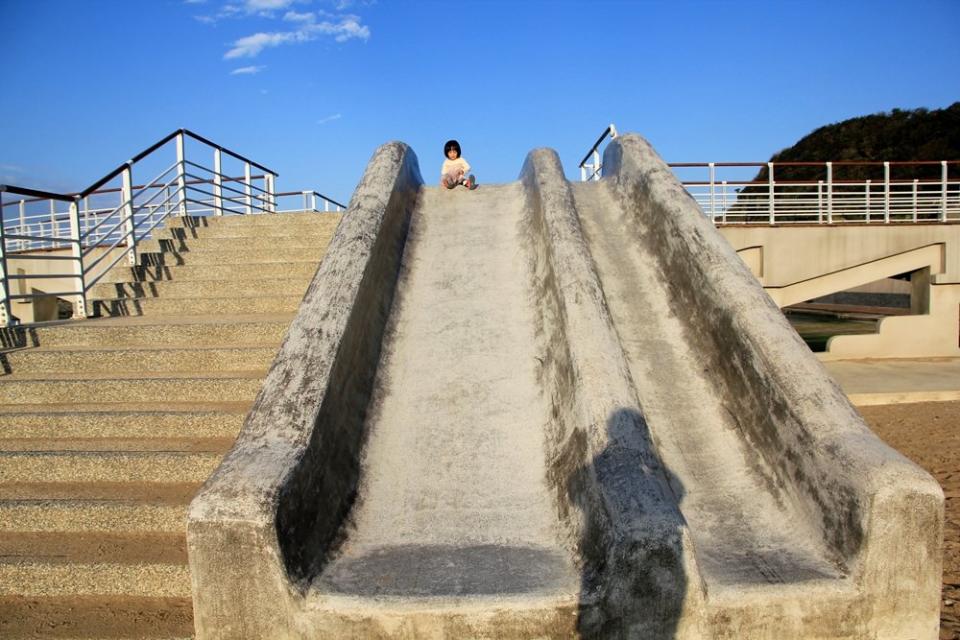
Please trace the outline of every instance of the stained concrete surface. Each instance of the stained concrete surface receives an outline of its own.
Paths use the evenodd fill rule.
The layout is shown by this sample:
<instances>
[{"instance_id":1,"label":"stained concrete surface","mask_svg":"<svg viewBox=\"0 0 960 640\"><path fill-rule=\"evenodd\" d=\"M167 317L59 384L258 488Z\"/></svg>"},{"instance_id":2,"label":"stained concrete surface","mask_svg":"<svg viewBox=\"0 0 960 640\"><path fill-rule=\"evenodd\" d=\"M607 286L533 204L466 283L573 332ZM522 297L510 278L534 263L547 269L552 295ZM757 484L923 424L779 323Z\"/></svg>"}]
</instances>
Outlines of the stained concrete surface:
<instances>
[{"instance_id":1,"label":"stained concrete surface","mask_svg":"<svg viewBox=\"0 0 960 640\"><path fill-rule=\"evenodd\" d=\"M590 245L608 305L620 337L644 414L665 464L671 469L687 494L680 505L696 544L701 571L711 584L782 583L841 577L820 537L805 514L764 487L764 473L757 473L758 456L740 437L735 416L730 415L710 382L710 373L684 334L683 322L669 304L670 276L661 272L652 252L634 248L635 236L623 233L623 214L604 182L573 185L576 205Z\"/></svg>"},{"instance_id":2,"label":"stained concrete surface","mask_svg":"<svg viewBox=\"0 0 960 640\"><path fill-rule=\"evenodd\" d=\"M385 145L374 156L233 449L190 507L188 541L199 638L870 638L935 637L944 498L931 478L876 439L736 255L696 208L659 157L636 135L611 143L603 161L610 174L600 185L570 186L554 151L534 150L515 184L448 191L423 186L412 150L398 142Z\"/></svg>"},{"instance_id":3,"label":"stained concrete surface","mask_svg":"<svg viewBox=\"0 0 960 640\"><path fill-rule=\"evenodd\" d=\"M374 595L391 592L411 596L551 592L571 597L579 589L579 577L567 552L559 546L556 518L546 483L542 425L550 419L536 377L533 311L527 289L528 263L518 224L523 214L522 188L516 183L505 186L486 185L474 192L424 187L413 214L395 300L374 391L359 496L344 547L314 584L316 591Z\"/></svg>"}]
</instances>

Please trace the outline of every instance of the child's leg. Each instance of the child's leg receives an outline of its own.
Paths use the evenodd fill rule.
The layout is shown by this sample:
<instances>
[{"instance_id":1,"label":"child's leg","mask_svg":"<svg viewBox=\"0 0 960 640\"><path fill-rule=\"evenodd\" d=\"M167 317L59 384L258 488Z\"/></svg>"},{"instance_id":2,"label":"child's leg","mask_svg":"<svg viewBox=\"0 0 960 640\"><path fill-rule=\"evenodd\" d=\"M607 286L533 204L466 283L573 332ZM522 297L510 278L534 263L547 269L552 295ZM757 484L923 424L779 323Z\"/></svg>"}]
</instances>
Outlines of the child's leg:
<instances>
[{"instance_id":1,"label":"child's leg","mask_svg":"<svg viewBox=\"0 0 960 640\"><path fill-rule=\"evenodd\" d=\"M452 172L448 172L450 173L443 174L441 178L441 184L448 189L454 188L459 182L459 176Z\"/></svg>"}]
</instances>

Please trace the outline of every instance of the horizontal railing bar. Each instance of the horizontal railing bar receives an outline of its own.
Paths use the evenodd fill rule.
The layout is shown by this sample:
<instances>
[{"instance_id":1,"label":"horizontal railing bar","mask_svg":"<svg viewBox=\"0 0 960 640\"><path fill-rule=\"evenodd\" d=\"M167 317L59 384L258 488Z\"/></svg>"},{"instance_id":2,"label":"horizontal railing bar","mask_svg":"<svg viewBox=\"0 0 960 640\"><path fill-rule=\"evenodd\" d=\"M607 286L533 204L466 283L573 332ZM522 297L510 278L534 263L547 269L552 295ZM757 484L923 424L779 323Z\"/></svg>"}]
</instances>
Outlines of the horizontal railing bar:
<instances>
[{"instance_id":1,"label":"horizontal railing bar","mask_svg":"<svg viewBox=\"0 0 960 640\"><path fill-rule=\"evenodd\" d=\"M227 148L217 144L187 129L180 129L180 131L198 141L220 150L222 152L259 169L276 177L280 175L278 173L235 152Z\"/></svg>"},{"instance_id":2,"label":"horizontal railing bar","mask_svg":"<svg viewBox=\"0 0 960 640\"><path fill-rule=\"evenodd\" d=\"M40 294L23 294L9 295L8 298L12 300L15 299L30 299L42 297L57 297L77 295L80 294L80 291L69 291L65 292L44 292Z\"/></svg>"},{"instance_id":3,"label":"horizontal railing bar","mask_svg":"<svg viewBox=\"0 0 960 640\"><path fill-rule=\"evenodd\" d=\"M32 254L26 252L35 251L43 251L58 250L55 248L36 248L32 249L26 249L9 253L5 256L7 260L13 259L30 260L65 260L76 261L80 259L80 258L72 256L63 256L41 255Z\"/></svg>"},{"instance_id":4,"label":"horizontal railing bar","mask_svg":"<svg viewBox=\"0 0 960 640\"><path fill-rule=\"evenodd\" d=\"M109 189L102 189L88 194L88 196L100 195L121 192L122 188L111 188ZM66 196L66 199L58 198L59 200L71 202L81 195L78 191L59 195ZM233 177L224 176L222 181L240 182L246 179L243 176ZM47 197L42 197L23 200L26 204L37 202L43 202L52 198ZM139 185L134 185L130 188L134 190L148 188L160 188L155 185L149 184L143 184ZM19 205L20 199L2 203L4 207ZM210 183L214 181L205 179L196 181L187 181L187 185L199 182ZM265 177L263 174L251 175L251 180L259 180ZM108 210L107 208L102 208L98 209L86 209L83 211L90 212ZM44 214L29 214L32 215L46 215ZM0 185L2 187L12 185Z\"/></svg>"},{"instance_id":5,"label":"horizontal railing bar","mask_svg":"<svg viewBox=\"0 0 960 640\"><path fill-rule=\"evenodd\" d=\"M74 201L72 197L66 195L18 186L14 185L0 184L0 192L4 192L34 197L40 200L50 200L50 199L70 202Z\"/></svg>"},{"instance_id":6,"label":"horizontal railing bar","mask_svg":"<svg viewBox=\"0 0 960 640\"><path fill-rule=\"evenodd\" d=\"M949 164L960 164L960 160L948 160L944 161L936 160L901 161L867 161L843 160L841 161L829 161L834 166L882 166L886 164L893 166L928 165L941 165L943 161ZM691 163L681 162L668 163L668 166L679 168L709 167L711 164L716 167L766 167L769 162L695 162ZM772 161L773 167L786 166L824 166L828 161Z\"/></svg>"},{"instance_id":7,"label":"horizontal railing bar","mask_svg":"<svg viewBox=\"0 0 960 640\"><path fill-rule=\"evenodd\" d=\"M49 279L64 278L75 277L76 273L65 273L63 274L40 274L8 275L7 278L13 280Z\"/></svg>"},{"instance_id":8,"label":"horizontal railing bar","mask_svg":"<svg viewBox=\"0 0 960 640\"><path fill-rule=\"evenodd\" d=\"M344 209L348 208L347 206L328 197L316 191L305 192L317 196L328 202ZM305 193L302 191L292 191L290 192L284 192L275 194L276 197L285 197L298 195L301 196Z\"/></svg>"},{"instance_id":9,"label":"horizontal railing bar","mask_svg":"<svg viewBox=\"0 0 960 640\"><path fill-rule=\"evenodd\" d=\"M40 236L35 236L3 233L6 239L43 242L78 242L66 237Z\"/></svg>"}]
</instances>

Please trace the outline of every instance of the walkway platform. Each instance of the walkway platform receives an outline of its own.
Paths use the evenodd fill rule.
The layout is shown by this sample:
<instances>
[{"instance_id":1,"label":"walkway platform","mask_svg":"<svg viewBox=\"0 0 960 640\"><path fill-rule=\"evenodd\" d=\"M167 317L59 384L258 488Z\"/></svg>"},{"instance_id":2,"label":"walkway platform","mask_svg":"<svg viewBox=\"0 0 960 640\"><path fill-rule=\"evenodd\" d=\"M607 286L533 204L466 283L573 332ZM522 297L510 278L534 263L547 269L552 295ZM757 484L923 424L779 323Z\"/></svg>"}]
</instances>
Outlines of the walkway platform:
<instances>
[{"instance_id":1,"label":"walkway platform","mask_svg":"<svg viewBox=\"0 0 960 640\"><path fill-rule=\"evenodd\" d=\"M824 362L825 367L839 384L855 406L863 406L904 403L960 400L960 358L933 358L923 359L852 360Z\"/></svg>"}]
</instances>

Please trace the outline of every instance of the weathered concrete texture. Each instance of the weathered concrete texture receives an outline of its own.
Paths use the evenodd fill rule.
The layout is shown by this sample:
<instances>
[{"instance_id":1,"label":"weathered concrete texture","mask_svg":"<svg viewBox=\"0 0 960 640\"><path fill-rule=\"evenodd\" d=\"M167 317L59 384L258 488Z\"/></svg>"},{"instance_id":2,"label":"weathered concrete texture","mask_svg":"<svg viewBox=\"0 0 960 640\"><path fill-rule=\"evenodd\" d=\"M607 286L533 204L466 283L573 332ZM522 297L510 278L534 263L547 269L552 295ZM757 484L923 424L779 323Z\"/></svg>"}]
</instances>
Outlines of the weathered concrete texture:
<instances>
[{"instance_id":1,"label":"weathered concrete texture","mask_svg":"<svg viewBox=\"0 0 960 640\"><path fill-rule=\"evenodd\" d=\"M410 218L422 180L413 152L402 143L389 143L376 151L318 270L233 450L190 506L188 541L195 599L195 619L198 636L209 638L293 638L298 621L296 602L323 561L356 494L365 416Z\"/></svg>"},{"instance_id":2,"label":"weathered concrete texture","mask_svg":"<svg viewBox=\"0 0 960 640\"><path fill-rule=\"evenodd\" d=\"M607 178L580 215L594 220L589 229L595 256L643 406L662 457L688 491L679 506L690 526L707 594L706 609L713 637L819 637L936 638L943 515L942 492L933 479L876 439L814 356L804 346L744 264L700 212L667 167L643 139L629 134L609 145L604 157Z\"/></svg>"},{"instance_id":3,"label":"weathered concrete texture","mask_svg":"<svg viewBox=\"0 0 960 640\"><path fill-rule=\"evenodd\" d=\"M570 187L554 151L536 150L529 155L517 184L450 191L422 186L414 155L404 144L390 143L375 154L234 447L190 507L187 533L199 638L934 638L936 631L943 497L932 479L874 438L759 285L642 139L628 135L610 146L604 163L612 175L599 184Z\"/></svg>"}]
</instances>

